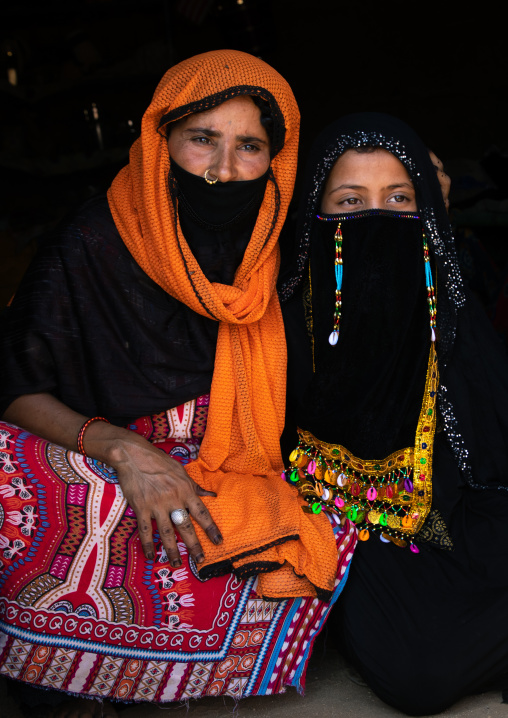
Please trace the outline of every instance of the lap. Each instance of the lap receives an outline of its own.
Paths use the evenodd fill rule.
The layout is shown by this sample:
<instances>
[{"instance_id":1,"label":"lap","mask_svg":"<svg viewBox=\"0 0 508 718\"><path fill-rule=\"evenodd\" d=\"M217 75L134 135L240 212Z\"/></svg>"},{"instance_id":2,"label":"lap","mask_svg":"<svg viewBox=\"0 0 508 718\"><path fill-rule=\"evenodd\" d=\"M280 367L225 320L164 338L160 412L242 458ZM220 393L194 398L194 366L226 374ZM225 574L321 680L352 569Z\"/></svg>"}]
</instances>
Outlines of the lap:
<instances>
[{"instance_id":1,"label":"lap","mask_svg":"<svg viewBox=\"0 0 508 718\"><path fill-rule=\"evenodd\" d=\"M154 561L145 560L137 534L135 517L122 496L114 471L101 463L49 443L10 425L0 425L2 440L0 482L0 561L0 673L15 679L76 694L129 701L175 701L193 697L227 694L237 697L282 692L287 684L303 688L307 662L315 639L331 607L311 597L268 603L256 594L256 577L244 581L231 574L202 582L181 541L182 567L173 570L166 561L161 542L155 533L157 551ZM165 446L176 456L189 459L195 445L182 439ZM346 579L342 574L336 580L335 600Z\"/></svg>"}]
</instances>

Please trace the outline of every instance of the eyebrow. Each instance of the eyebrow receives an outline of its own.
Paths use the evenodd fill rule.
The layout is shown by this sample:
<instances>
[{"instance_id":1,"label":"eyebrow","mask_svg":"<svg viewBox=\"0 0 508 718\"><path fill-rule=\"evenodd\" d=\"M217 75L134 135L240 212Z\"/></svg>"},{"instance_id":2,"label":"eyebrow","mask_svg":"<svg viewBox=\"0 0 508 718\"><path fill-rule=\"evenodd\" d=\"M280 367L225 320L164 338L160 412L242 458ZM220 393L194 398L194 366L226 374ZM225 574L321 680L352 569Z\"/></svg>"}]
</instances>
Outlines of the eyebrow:
<instances>
[{"instance_id":1,"label":"eyebrow","mask_svg":"<svg viewBox=\"0 0 508 718\"><path fill-rule=\"evenodd\" d=\"M213 138L218 138L222 136L222 133L218 131L215 131L205 127L190 127L183 130L183 134L190 134L199 133L203 134L208 137ZM236 139L242 142L250 143L251 142L255 142L264 144L268 144L267 141L255 136L237 135Z\"/></svg>"},{"instance_id":2,"label":"eyebrow","mask_svg":"<svg viewBox=\"0 0 508 718\"><path fill-rule=\"evenodd\" d=\"M329 195L337 191L345 189L356 190L365 190L369 188L361 185L347 184L342 184L330 190ZM398 188L405 187L414 190L414 185L410 182L400 182L381 188L384 189L393 190Z\"/></svg>"}]
</instances>

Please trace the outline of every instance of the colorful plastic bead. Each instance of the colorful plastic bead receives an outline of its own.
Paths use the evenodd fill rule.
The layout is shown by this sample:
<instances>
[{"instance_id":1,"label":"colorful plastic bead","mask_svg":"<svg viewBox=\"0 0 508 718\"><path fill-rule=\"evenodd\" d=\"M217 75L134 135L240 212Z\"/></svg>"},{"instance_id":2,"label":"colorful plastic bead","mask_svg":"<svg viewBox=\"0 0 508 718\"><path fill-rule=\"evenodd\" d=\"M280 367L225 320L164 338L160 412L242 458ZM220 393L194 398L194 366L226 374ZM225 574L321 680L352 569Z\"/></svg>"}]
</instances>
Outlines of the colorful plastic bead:
<instances>
[{"instance_id":1,"label":"colorful plastic bead","mask_svg":"<svg viewBox=\"0 0 508 718\"><path fill-rule=\"evenodd\" d=\"M337 479L337 485L342 486L340 487L344 486L347 481L347 475L343 473L340 473Z\"/></svg>"},{"instance_id":2,"label":"colorful plastic bead","mask_svg":"<svg viewBox=\"0 0 508 718\"><path fill-rule=\"evenodd\" d=\"M314 502L312 505L312 512L316 514L320 513L321 511L321 504L318 502Z\"/></svg>"},{"instance_id":3,"label":"colorful plastic bead","mask_svg":"<svg viewBox=\"0 0 508 718\"><path fill-rule=\"evenodd\" d=\"M316 464L315 460L311 460L308 465L307 468L307 472L312 475L315 473L316 468Z\"/></svg>"},{"instance_id":4,"label":"colorful plastic bead","mask_svg":"<svg viewBox=\"0 0 508 718\"><path fill-rule=\"evenodd\" d=\"M343 499L340 497L336 497L334 502L336 507L340 509L343 507L344 507L345 503Z\"/></svg>"},{"instance_id":5,"label":"colorful plastic bead","mask_svg":"<svg viewBox=\"0 0 508 718\"><path fill-rule=\"evenodd\" d=\"M373 501L377 498L378 493L375 488L372 486L367 490L367 498L369 501Z\"/></svg>"},{"instance_id":6,"label":"colorful plastic bead","mask_svg":"<svg viewBox=\"0 0 508 718\"><path fill-rule=\"evenodd\" d=\"M358 539L362 541L367 541L370 537L370 533L367 529L363 529L359 532L358 537Z\"/></svg>"},{"instance_id":7,"label":"colorful plastic bead","mask_svg":"<svg viewBox=\"0 0 508 718\"><path fill-rule=\"evenodd\" d=\"M410 549L413 553L417 554L420 552L418 547L415 544L411 543L410 545Z\"/></svg>"}]
</instances>

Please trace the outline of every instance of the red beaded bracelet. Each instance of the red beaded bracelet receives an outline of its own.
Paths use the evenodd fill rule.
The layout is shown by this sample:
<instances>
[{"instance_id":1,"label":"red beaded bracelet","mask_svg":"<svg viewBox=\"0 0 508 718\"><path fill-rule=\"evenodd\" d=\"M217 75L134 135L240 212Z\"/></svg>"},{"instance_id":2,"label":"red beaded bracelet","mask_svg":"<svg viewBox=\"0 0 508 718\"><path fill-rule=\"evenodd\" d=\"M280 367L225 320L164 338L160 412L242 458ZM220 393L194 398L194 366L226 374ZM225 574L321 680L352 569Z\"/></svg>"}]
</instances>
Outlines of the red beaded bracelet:
<instances>
[{"instance_id":1,"label":"red beaded bracelet","mask_svg":"<svg viewBox=\"0 0 508 718\"><path fill-rule=\"evenodd\" d=\"M89 425L96 421L102 421L109 424L110 423L107 419L103 417L98 416L90 419L85 422L81 428L78 434L77 440L77 444L78 452L84 456L88 456L84 448L83 441L84 435Z\"/></svg>"}]
</instances>

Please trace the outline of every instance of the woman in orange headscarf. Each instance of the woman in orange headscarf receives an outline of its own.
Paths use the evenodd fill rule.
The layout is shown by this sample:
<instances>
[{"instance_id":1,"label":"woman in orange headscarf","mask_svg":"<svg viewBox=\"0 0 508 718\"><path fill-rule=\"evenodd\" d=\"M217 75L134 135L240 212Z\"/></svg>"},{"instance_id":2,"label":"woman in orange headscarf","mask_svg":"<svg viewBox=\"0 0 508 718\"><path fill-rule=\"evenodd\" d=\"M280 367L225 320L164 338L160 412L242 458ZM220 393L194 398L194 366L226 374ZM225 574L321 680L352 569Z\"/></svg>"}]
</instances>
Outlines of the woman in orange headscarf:
<instances>
[{"instance_id":1,"label":"woman in orange headscarf","mask_svg":"<svg viewBox=\"0 0 508 718\"><path fill-rule=\"evenodd\" d=\"M285 684L301 686L312 643L344 581L355 540L352 526L333 527L325 516L308 512L296 490L281 480L280 436L284 419L286 356L283 326L275 285L279 264L278 236L286 215L295 177L299 116L289 85L266 63L238 51L218 51L182 61L164 76L143 119L141 137L132 145L129 164L116 177L106 197L94 200L42 250L8 312L1 410L7 422L0 430L3 446L0 491L6 519L0 531L5 568L0 588L4 616L0 670L5 675L79 694L130 700L170 701L206 694L252 695L283 690ZM278 603L263 602L262 598L294 600ZM62 650L69 659L60 671ZM14 661L22 644L25 658Z\"/></svg>"}]
</instances>

